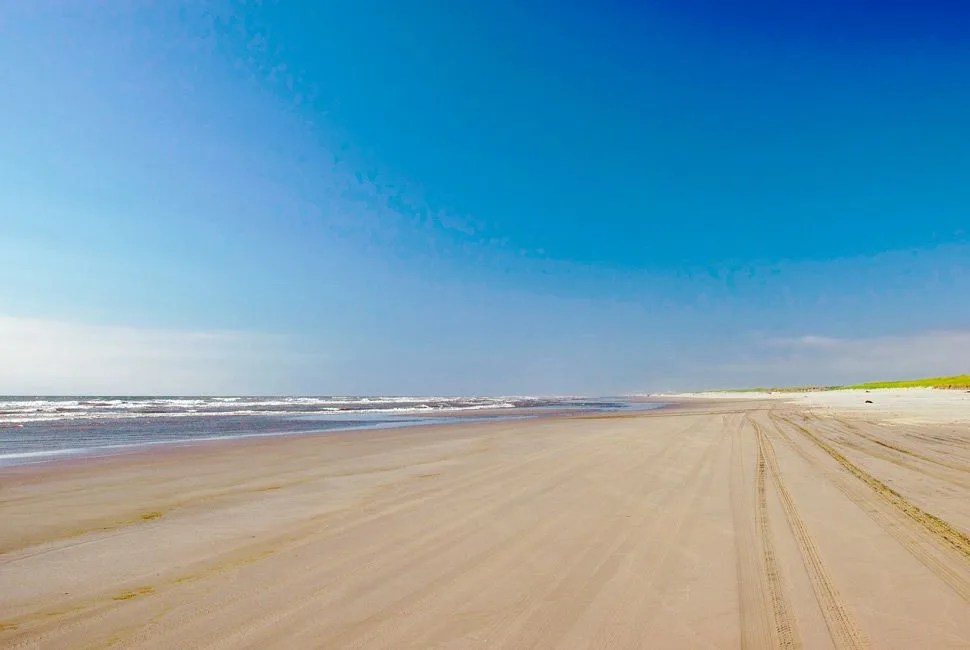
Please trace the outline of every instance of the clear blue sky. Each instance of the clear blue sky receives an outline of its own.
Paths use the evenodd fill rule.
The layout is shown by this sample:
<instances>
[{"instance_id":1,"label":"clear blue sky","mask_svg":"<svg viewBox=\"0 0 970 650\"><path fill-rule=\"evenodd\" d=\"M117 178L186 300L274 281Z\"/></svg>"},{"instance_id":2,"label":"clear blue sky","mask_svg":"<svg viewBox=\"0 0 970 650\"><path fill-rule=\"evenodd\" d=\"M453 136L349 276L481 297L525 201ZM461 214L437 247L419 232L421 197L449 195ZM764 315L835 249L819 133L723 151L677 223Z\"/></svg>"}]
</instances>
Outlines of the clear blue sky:
<instances>
[{"instance_id":1,"label":"clear blue sky","mask_svg":"<svg viewBox=\"0 0 970 650\"><path fill-rule=\"evenodd\" d=\"M970 358L970 8L959 2L802 2L410 3L362 2L238 4L160 3L12 3L0 22L0 339L0 392L588 393L792 382L833 382L913 373L966 372Z\"/></svg>"}]
</instances>

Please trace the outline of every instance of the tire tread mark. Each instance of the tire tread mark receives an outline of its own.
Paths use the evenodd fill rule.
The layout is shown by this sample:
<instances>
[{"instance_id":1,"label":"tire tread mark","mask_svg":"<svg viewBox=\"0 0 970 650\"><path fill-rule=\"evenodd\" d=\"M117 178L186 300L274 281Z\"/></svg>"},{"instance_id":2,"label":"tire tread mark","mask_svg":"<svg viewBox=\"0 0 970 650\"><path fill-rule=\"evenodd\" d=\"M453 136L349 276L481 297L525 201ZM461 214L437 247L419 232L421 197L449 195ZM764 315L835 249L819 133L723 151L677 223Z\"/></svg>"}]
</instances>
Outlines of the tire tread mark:
<instances>
[{"instance_id":1,"label":"tire tread mark","mask_svg":"<svg viewBox=\"0 0 970 650\"><path fill-rule=\"evenodd\" d=\"M970 470L958 465L945 463L880 439L876 436L862 432L841 418L833 418L836 426L818 419L816 426L820 432L836 435L848 432L875 446L874 448L847 439L842 442L847 446L856 449L864 454L886 461L913 472L965 488L970 488L970 481L966 480L966 473ZM838 431L837 426L844 427L845 431Z\"/></svg>"},{"instance_id":2,"label":"tire tread mark","mask_svg":"<svg viewBox=\"0 0 970 650\"><path fill-rule=\"evenodd\" d=\"M944 520L923 510L905 498L898 492L853 463L832 446L822 440L806 428L790 420L784 420L802 433L853 475L870 487L873 491L941 540L945 542L962 554L965 558L970 559L970 537Z\"/></svg>"},{"instance_id":3,"label":"tire tread mark","mask_svg":"<svg viewBox=\"0 0 970 650\"><path fill-rule=\"evenodd\" d=\"M776 648L801 648L802 645L791 606L785 594L784 584L774 548L774 544L768 517L766 475L766 461L760 443L758 449L756 482L757 504L756 518L762 546L763 561L767 578L768 592L773 612L776 631Z\"/></svg>"},{"instance_id":4,"label":"tire tread mark","mask_svg":"<svg viewBox=\"0 0 970 650\"><path fill-rule=\"evenodd\" d=\"M759 424L753 421L758 437L760 450L766 462L767 473L771 475L773 483L779 496L791 529L799 547L817 599L833 640L839 647L854 648L868 648L867 639L855 623L825 567L819 552L804 522L798 513L793 500L787 488L782 481L776 458L770 441Z\"/></svg>"},{"instance_id":5,"label":"tire tread mark","mask_svg":"<svg viewBox=\"0 0 970 650\"><path fill-rule=\"evenodd\" d=\"M914 523L906 515L879 498L860 484L854 482L855 487L830 476L829 481L869 516L871 520L891 536L908 552L966 601L970 603L970 580L936 555L940 548L950 551L950 545L940 546L941 539L919 535L920 528L914 528ZM791 424L787 419L777 418L775 431L808 463L818 467L818 461L790 440L782 428L777 426L777 421ZM927 543L932 544L932 548L927 548Z\"/></svg>"},{"instance_id":6,"label":"tire tread mark","mask_svg":"<svg viewBox=\"0 0 970 650\"><path fill-rule=\"evenodd\" d=\"M744 429L743 423L734 431L731 439L732 457L730 480L730 490L735 537L736 567L742 648L761 648L775 646L773 612L768 593L767 574L763 560L763 551L759 546L756 509L750 501L746 478L742 445Z\"/></svg>"}]
</instances>

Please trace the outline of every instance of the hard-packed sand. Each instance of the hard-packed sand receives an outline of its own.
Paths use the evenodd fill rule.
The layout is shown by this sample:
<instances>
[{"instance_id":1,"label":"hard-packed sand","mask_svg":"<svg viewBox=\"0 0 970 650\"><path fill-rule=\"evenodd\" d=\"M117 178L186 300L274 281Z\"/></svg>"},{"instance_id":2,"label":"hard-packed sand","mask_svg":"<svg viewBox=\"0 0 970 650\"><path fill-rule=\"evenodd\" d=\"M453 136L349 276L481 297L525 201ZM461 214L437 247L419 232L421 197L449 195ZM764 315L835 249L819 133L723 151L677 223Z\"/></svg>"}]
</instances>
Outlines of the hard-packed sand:
<instances>
[{"instance_id":1,"label":"hard-packed sand","mask_svg":"<svg viewBox=\"0 0 970 650\"><path fill-rule=\"evenodd\" d=\"M970 417L956 405L970 394L936 391L910 406L874 391L838 404L808 398L695 400L664 411L622 416L563 417L217 444L0 472L0 647L425 648L434 646L516 648L840 647L917 648L970 647Z\"/></svg>"}]
</instances>

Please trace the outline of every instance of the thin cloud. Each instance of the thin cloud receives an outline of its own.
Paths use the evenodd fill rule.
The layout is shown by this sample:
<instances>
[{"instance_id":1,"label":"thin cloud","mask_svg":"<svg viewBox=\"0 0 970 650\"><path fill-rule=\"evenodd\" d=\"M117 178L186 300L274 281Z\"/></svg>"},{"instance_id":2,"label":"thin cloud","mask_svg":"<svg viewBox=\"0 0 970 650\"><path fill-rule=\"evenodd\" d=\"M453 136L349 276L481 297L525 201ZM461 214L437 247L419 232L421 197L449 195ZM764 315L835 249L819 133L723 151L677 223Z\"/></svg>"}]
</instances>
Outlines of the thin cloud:
<instances>
[{"instance_id":1,"label":"thin cloud","mask_svg":"<svg viewBox=\"0 0 970 650\"><path fill-rule=\"evenodd\" d=\"M319 356L300 353L290 341L283 337L258 333L220 330L183 330L88 324L0 315L0 394L223 394L265 392L271 393L292 391L292 378L306 372L309 365L320 361Z\"/></svg>"},{"instance_id":2,"label":"thin cloud","mask_svg":"<svg viewBox=\"0 0 970 650\"><path fill-rule=\"evenodd\" d=\"M734 385L839 384L868 380L899 379L965 373L970 369L970 330L935 330L907 334L837 338L814 335L769 339L739 355L734 361L717 365L717 375L730 378Z\"/></svg>"}]
</instances>

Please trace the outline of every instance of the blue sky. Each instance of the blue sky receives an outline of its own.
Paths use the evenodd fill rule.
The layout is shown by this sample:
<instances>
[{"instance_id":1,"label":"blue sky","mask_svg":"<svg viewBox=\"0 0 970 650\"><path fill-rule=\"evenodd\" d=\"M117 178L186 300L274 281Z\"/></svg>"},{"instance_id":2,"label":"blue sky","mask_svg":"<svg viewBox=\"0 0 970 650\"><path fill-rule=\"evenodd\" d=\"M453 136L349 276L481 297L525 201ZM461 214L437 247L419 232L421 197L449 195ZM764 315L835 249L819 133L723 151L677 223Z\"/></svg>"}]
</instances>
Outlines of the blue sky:
<instances>
[{"instance_id":1,"label":"blue sky","mask_svg":"<svg viewBox=\"0 0 970 650\"><path fill-rule=\"evenodd\" d=\"M234 4L114 3L98 7L22 2L0 17L0 148L0 392L245 393L592 393L780 383L824 382L966 371L970 363L970 254L970 9L947 2L768 3L664 2L646 3L426 3L366 2Z\"/></svg>"}]
</instances>

